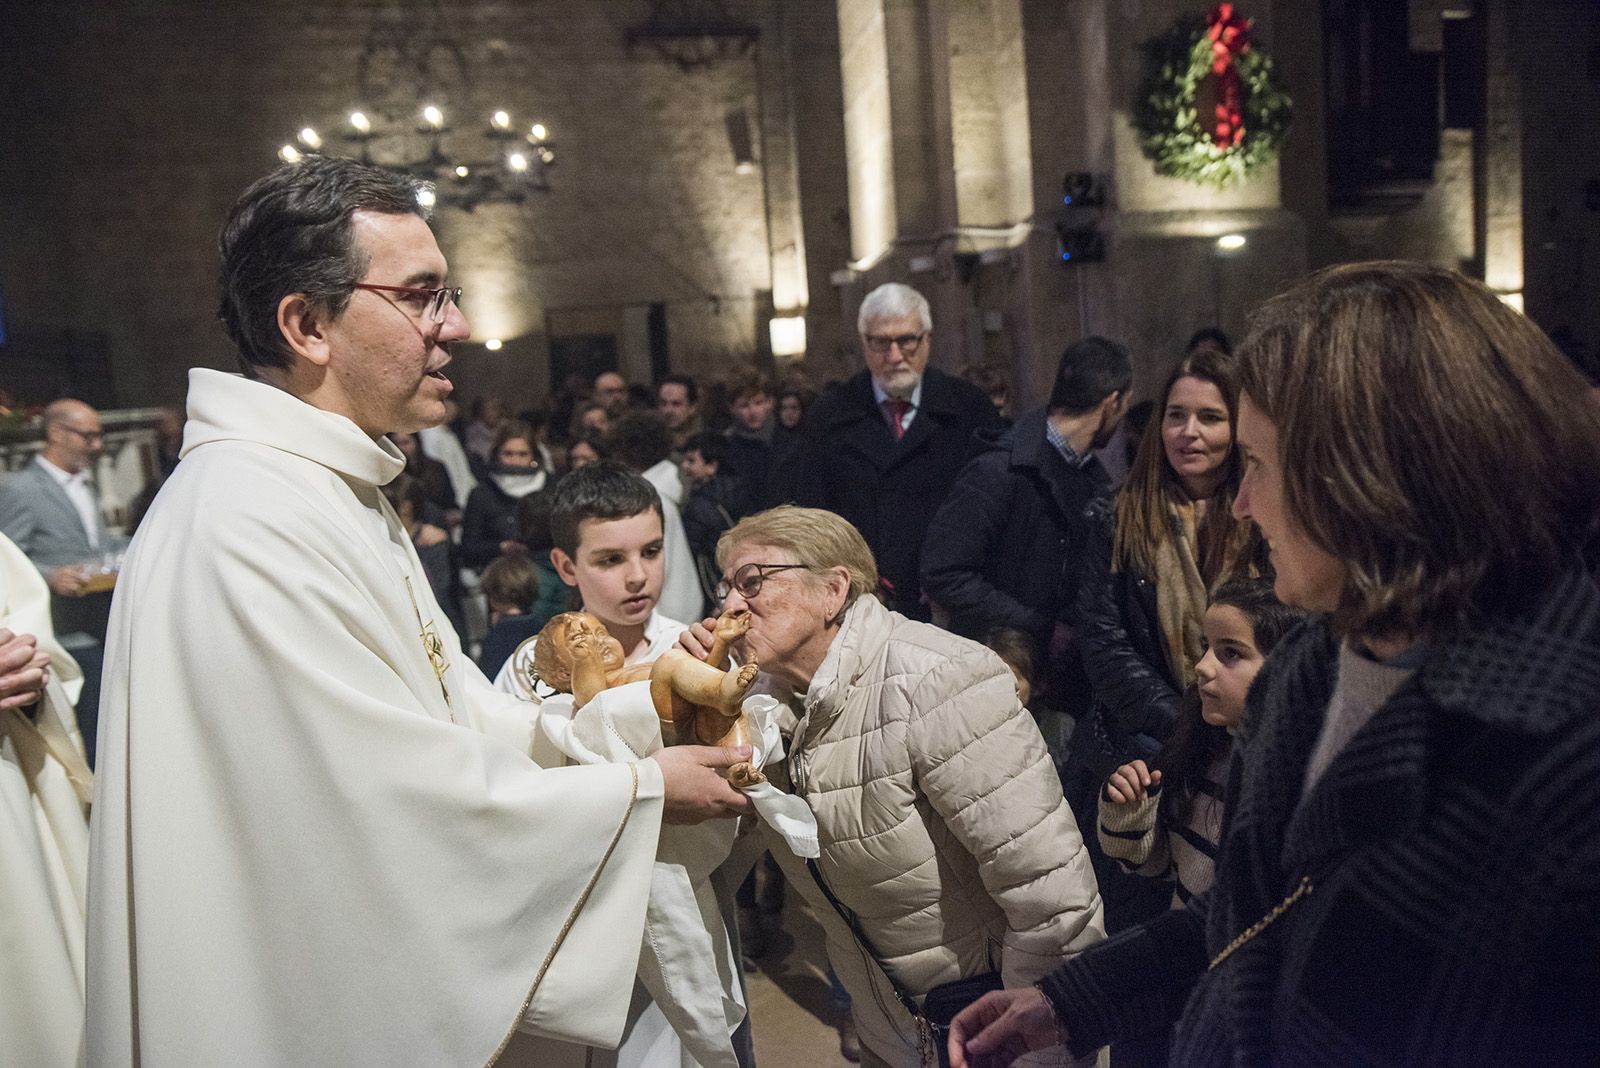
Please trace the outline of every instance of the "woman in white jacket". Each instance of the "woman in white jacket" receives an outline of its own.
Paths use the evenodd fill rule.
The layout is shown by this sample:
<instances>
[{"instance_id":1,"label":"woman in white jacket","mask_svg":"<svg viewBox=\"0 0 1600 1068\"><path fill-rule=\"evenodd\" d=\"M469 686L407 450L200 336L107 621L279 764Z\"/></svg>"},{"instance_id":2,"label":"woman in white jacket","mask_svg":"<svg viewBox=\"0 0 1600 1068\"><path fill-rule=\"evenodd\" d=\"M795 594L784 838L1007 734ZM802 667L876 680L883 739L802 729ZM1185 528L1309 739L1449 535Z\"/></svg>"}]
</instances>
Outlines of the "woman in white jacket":
<instances>
[{"instance_id":1,"label":"woman in white jacket","mask_svg":"<svg viewBox=\"0 0 1600 1068\"><path fill-rule=\"evenodd\" d=\"M1026 985L1103 936L1102 910L1091 866L1041 736L1017 697L1013 675L991 650L888 610L874 597L878 574L868 546L852 525L830 512L784 506L747 518L724 534L718 545L724 610L748 609L752 621L738 652L793 688L799 718L787 766L771 770L776 783L807 799L817 817L822 852L814 873L775 841L773 851L825 930L829 957L852 999L865 1065L937 1064L936 1040L896 997L895 985L917 1002L939 985L997 970L1007 986ZM859 937L839 908L857 920Z\"/></svg>"}]
</instances>

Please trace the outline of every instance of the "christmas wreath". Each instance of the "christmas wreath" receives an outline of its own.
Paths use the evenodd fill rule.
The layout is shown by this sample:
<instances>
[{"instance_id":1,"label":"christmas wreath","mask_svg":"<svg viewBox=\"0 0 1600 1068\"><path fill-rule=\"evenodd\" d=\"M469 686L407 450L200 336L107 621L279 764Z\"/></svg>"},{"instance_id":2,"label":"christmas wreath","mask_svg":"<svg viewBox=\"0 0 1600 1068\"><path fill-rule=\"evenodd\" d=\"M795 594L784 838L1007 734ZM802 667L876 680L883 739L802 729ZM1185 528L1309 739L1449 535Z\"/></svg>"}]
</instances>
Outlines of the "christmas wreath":
<instances>
[{"instance_id":1,"label":"christmas wreath","mask_svg":"<svg viewBox=\"0 0 1600 1068\"><path fill-rule=\"evenodd\" d=\"M1291 102L1276 75L1272 60L1252 41L1250 21L1236 14L1232 3L1221 3L1202 22L1190 17L1145 45L1148 67L1134 110L1133 123L1141 137L1141 150L1154 161L1157 173L1219 188L1232 184L1276 157L1291 120Z\"/></svg>"}]
</instances>

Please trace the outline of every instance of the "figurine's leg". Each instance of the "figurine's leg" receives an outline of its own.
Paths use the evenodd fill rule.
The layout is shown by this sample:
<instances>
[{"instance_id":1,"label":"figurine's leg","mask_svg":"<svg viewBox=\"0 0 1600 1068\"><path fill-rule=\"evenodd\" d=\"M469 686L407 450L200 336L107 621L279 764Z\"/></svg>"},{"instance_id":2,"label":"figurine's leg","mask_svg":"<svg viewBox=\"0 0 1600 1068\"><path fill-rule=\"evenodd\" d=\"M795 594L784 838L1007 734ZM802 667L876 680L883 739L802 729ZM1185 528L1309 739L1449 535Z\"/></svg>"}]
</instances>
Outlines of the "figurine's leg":
<instances>
[{"instance_id":1,"label":"figurine's leg","mask_svg":"<svg viewBox=\"0 0 1600 1068\"><path fill-rule=\"evenodd\" d=\"M744 635L748 630L750 615L748 609L738 609L725 612L719 617L713 636L713 641L708 651L706 663L713 667L725 670L729 665L729 650L732 643Z\"/></svg>"},{"instance_id":2,"label":"figurine's leg","mask_svg":"<svg viewBox=\"0 0 1600 1068\"><path fill-rule=\"evenodd\" d=\"M759 670L754 662L743 666L737 672L719 670L681 650L673 649L664 653L652 664L651 679L652 695L667 690L692 704L725 707L739 700L754 680Z\"/></svg>"}]
</instances>

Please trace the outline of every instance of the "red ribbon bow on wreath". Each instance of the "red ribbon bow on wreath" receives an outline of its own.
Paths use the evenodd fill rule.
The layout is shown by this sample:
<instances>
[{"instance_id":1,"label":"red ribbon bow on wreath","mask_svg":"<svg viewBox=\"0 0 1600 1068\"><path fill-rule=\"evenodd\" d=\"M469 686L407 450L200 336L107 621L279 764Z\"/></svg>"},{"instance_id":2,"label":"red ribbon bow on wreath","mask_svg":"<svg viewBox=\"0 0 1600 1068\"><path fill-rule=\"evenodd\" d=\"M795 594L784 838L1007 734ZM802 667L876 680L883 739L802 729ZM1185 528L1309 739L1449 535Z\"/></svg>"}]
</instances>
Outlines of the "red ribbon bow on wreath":
<instances>
[{"instance_id":1,"label":"red ribbon bow on wreath","mask_svg":"<svg viewBox=\"0 0 1600 1068\"><path fill-rule=\"evenodd\" d=\"M1212 44L1212 72L1220 82L1214 119L1213 141L1224 148L1237 146L1244 136L1243 91L1236 64L1236 58L1248 51L1251 45L1249 20L1235 14L1233 3L1221 3L1208 15L1206 33Z\"/></svg>"}]
</instances>

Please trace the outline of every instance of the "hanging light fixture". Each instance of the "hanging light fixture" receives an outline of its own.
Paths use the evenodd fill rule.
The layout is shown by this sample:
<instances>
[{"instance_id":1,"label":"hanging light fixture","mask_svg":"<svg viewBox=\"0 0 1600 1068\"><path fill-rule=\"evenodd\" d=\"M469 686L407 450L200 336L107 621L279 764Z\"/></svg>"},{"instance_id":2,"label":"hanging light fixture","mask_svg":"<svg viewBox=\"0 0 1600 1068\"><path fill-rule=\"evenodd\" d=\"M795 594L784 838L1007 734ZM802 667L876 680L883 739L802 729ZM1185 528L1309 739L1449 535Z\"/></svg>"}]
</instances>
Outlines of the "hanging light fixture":
<instances>
[{"instance_id":1,"label":"hanging light fixture","mask_svg":"<svg viewBox=\"0 0 1600 1068\"><path fill-rule=\"evenodd\" d=\"M471 210L481 203L520 203L531 193L550 189L548 172L555 162L555 146L544 123L533 123L524 134L506 109L494 109L477 139L454 135L445 111L435 102L423 102L413 124L391 122L362 110L351 111L337 138L355 150L342 154L326 143L327 139L312 126L303 126L293 142L285 143L278 151L279 159L294 164L309 156L346 154L433 184L425 205Z\"/></svg>"}]
</instances>

